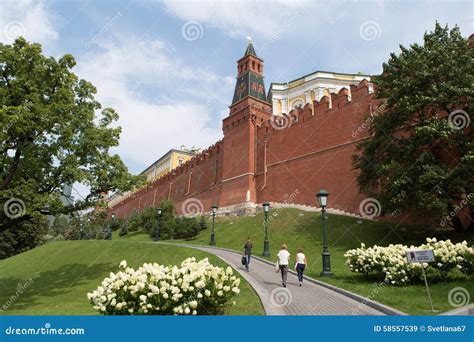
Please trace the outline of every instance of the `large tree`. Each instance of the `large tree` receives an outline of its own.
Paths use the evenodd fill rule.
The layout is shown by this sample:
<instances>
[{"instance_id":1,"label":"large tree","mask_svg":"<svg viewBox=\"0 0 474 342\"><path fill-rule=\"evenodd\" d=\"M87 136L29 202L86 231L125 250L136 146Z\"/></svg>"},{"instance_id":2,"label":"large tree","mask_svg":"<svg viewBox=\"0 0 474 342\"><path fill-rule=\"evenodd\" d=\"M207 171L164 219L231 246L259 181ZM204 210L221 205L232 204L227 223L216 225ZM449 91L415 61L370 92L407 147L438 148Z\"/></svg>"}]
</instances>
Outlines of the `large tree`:
<instances>
[{"instance_id":1,"label":"large tree","mask_svg":"<svg viewBox=\"0 0 474 342\"><path fill-rule=\"evenodd\" d=\"M410 212L423 215L428 215L439 220L441 226L448 224L459 230L473 229L474 189L474 146L473 137L474 89L474 44L461 36L458 26L451 29L436 24L434 31L424 34L424 45L414 44L407 48L400 46L401 54L392 53L388 62L384 63L382 74L373 78L376 88L376 97L385 101L385 111L373 119L370 129L373 137L358 145L359 153L354 158L354 166L360 170L358 182L362 191L371 194L379 199L385 212L390 213Z\"/></svg>"},{"instance_id":2,"label":"large tree","mask_svg":"<svg viewBox=\"0 0 474 342\"><path fill-rule=\"evenodd\" d=\"M25 222L37 220L45 215L68 214L82 209L97 206L106 192L128 190L142 180L131 175L119 156L110 154L108 149L119 144L120 127L112 127L118 117L117 113L111 108L101 109L101 105L95 98L96 89L91 83L77 77L71 70L76 63L72 55L65 55L59 59L43 56L40 44L29 44L25 39L19 38L11 45L0 44L0 197L3 210L0 219L0 234L11 237L18 234ZM61 188L66 184L71 185L78 182L82 183L90 188L90 193L84 198L80 198L72 204L60 200Z\"/></svg>"}]
</instances>

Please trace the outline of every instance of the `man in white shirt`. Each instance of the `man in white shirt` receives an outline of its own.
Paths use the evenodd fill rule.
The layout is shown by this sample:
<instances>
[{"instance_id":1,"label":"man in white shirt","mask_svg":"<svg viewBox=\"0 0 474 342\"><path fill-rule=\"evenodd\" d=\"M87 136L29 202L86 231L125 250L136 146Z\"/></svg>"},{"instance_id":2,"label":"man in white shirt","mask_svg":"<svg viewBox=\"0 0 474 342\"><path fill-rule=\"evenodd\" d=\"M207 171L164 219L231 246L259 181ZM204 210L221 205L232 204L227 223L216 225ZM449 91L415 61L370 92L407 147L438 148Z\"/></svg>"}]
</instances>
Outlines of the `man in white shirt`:
<instances>
[{"instance_id":1,"label":"man in white shirt","mask_svg":"<svg viewBox=\"0 0 474 342\"><path fill-rule=\"evenodd\" d=\"M281 246L281 250L277 254L279 266L281 272L282 282L282 287L286 287L288 268L288 267L290 259L290 253L288 252L286 244L282 244Z\"/></svg>"}]
</instances>

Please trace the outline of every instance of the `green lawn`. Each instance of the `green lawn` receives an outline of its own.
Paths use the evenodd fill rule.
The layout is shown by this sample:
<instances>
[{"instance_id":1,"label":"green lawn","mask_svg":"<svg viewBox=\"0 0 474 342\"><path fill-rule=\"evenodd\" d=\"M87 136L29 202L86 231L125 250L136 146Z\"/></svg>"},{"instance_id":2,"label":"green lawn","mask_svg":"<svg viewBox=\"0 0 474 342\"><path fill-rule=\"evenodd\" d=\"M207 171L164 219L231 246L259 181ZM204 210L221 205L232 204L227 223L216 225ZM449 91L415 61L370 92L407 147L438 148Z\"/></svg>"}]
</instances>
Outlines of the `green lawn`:
<instances>
[{"instance_id":1,"label":"green lawn","mask_svg":"<svg viewBox=\"0 0 474 342\"><path fill-rule=\"evenodd\" d=\"M432 315L424 284L422 283L403 287L389 286L377 287L382 279L367 279L362 275L349 272L345 264L344 254L348 249L359 247L362 241L368 246L376 244L383 246L391 243L416 244L424 243L426 237L436 236L439 240L450 238L454 241L461 241L465 239L472 245L473 239L450 232L435 232L429 229L424 230L410 226L362 220L362 224L358 224L356 218L337 215L328 215L328 237L331 256L332 269L335 275L331 278L318 276L321 268L322 232L321 213L310 213L292 209L276 209L270 211L269 236L272 256L276 255L281 243L286 243L294 257L297 247L303 248L309 262L308 275L318 279L370 298L410 314L423 315ZM216 219L216 234L217 246L241 250L246 238L251 237L254 245L254 254L259 255L263 252L263 214L253 217L232 218L228 217ZM454 279L447 283L437 280L430 280L430 288L435 309L442 311L454 309L448 302L448 294L451 289L458 286L465 287L471 294L471 302L474 302L474 284L473 277L469 278L459 272L454 275ZM209 244L210 227L201 233L195 240L181 242L197 244ZM136 240L149 238L144 234L127 237Z\"/></svg>"},{"instance_id":2,"label":"green lawn","mask_svg":"<svg viewBox=\"0 0 474 342\"><path fill-rule=\"evenodd\" d=\"M117 271L119 262L125 258L131 267L137 267L146 262L155 262L163 264L178 264L188 257L193 256L199 259L208 257L213 264L222 266L226 264L216 257L207 253L191 249L172 246L158 245L145 242L140 243L136 241L130 242L125 239L109 241L73 241L52 243L4 260L0 260L0 303L3 305L9 301L13 302L6 310L0 311L0 314L17 315L94 315L98 314L87 301L86 293L94 290L111 271ZM233 315L263 315L264 311L257 295L243 278L241 288L241 293L235 297L236 306L227 309L226 314ZM25 289L22 294L18 292L21 288Z\"/></svg>"}]
</instances>

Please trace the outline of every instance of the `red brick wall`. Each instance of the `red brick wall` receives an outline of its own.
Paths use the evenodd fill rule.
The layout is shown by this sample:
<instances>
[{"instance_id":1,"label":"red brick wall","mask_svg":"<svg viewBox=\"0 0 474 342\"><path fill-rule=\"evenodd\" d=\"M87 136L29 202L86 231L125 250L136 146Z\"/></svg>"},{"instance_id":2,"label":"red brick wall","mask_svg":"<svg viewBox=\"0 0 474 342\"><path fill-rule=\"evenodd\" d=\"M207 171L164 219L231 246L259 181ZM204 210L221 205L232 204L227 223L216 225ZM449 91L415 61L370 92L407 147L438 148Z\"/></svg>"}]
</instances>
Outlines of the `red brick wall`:
<instances>
[{"instance_id":1,"label":"red brick wall","mask_svg":"<svg viewBox=\"0 0 474 342\"><path fill-rule=\"evenodd\" d=\"M355 152L355 145L359 141L368 137L368 131L363 124L373 108L373 94L369 94L367 82L362 82L358 87L351 87L351 101L345 88L340 93L313 103L314 111L309 104L305 108L290 112L282 127L266 123L258 129L258 155L263 157L259 160L257 174L258 202L270 201L281 202L296 191L298 195L292 197L291 203L317 206L315 195L322 186L330 192L330 207L354 213L358 212L359 203L364 197L359 192L356 181L356 172L352 166L352 156ZM267 142L266 155L267 170L265 183L264 165L265 141Z\"/></svg>"},{"instance_id":2,"label":"red brick wall","mask_svg":"<svg viewBox=\"0 0 474 342\"><path fill-rule=\"evenodd\" d=\"M220 141L174 170L135 193L130 197L109 209L109 213L114 212L121 218L129 216L135 208L139 211L146 207L153 206L158 206L161 200L168 198L176 202L177 210L181 213L181 207L187 199L191 199L198 198L201 204L201 210L208 211L211 205L219 203L221 194L221 184L223 169L223 143Z\"/></svg>"},{"instance_id":3,"label":"red brick wall","mask_svg":"<svg viewBox=\"0 0 474 342\"><path fill-rule=\"evenodd\" d=\"M270 105L248 98L232 106L230 114L223 122L224 138L200 154L176 169L112 208L108 212L114 212L120 217L127 217L134 209L141 210L148 206L157 205L163 199L169 198L176 202L177 213L183 213L183 204L190 199L199 204L204 212L209 211L211 205L216 204L220 207L243 203L248 189L251 194L251 202L289 202L316 206L315 194L324 186L330 193L330 207L350 212L357 213L360 201L365 197L359 193L355 179L356 173L352 167L352 159L357 141L367 138L368 132L364 123L368 115L376 109L376 102L373 98L373 94L369 94L367 81L362 81L358 86L351 87L351 99L346 89L341 90L339 94L324 98L302 109L290 112L288 120L298 120L282 128L271 122ZM265 163L267 171L265 175Z\"/></svg>"}]
</instances>

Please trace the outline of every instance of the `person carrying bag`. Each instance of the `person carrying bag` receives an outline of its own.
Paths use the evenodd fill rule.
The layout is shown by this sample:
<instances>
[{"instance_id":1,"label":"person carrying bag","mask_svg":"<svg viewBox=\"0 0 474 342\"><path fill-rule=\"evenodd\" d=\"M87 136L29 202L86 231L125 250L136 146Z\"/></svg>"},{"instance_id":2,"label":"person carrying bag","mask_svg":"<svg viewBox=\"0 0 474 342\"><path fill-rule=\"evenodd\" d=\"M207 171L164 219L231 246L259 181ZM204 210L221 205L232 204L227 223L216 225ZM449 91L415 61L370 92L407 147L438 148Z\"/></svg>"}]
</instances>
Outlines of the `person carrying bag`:
<instances>
[{"instance_id":1,"label":"person carrying bag","mask_svg":"<svg viewBox=\"0 0 474 342\"><path fill-rule=\"evenodd\" d=\"M249 266L251 258L251 251L253 246L250 238L248 238L243 248L244 250L242 257L242 264L245 265L247 272L249 271Z\"/></svg>"}]
</instances>

